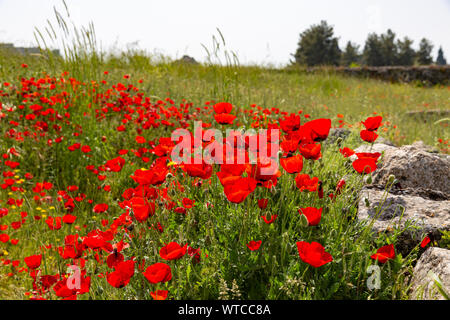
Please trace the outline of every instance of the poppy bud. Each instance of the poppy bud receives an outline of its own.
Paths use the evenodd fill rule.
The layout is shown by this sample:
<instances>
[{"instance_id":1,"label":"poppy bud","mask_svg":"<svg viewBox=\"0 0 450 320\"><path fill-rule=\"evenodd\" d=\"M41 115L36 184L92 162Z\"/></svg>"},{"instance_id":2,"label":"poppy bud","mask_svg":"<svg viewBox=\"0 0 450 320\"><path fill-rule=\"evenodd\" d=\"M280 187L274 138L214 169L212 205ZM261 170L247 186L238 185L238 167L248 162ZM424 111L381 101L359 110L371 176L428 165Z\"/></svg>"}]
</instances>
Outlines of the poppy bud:
<instances>
[{"instance_id":1,"label":"poppy bud","mask_svg":"<svg viewBox=\"0 0 450 320\"><path fill-rule=\"evenodd\" d=\"M338 145L340 147L343 140L342 137L338 137L336 140L337 147Z\"/></svg>"},{"instance_id":2,"label":"poppy bud","mask_svg":"<svg viewBox=\"0 0 450 320\"><path fill-rule=\"evenodd\" d=\"M278 190L277 189L274 185L271 185L269 190L270 190L271 193L274 193Z\"/></svg>"},{"instance_id":3,"label":"poppy bud","mask_svg":"<svg viewBox=\"0 0 450 320\"><path fill-rule=\"evenodd\" d=\"M322 199L324 194L322 185L322 181L319 180L318 191L318 195L319 199Z\"/></svg>"},{"instance_id":4,"label":"poppy bud","mask_svg":"<svg viewBox=\"0 0 450 320\"><path fill-rule=\"evenodd\" d=\"M303 227L308 227L309 223L308 224L308 220L306 216L302 214L301 216L300 214L300 226Z\"/></svg>"},{"instance_id":5,"label":"poppy bud","mask_svg":"<svg viewBox=\"0 0 450 320\"><path fill-rule=\"evenodd\" d=\"M388 184L392 184L395 180L396 176L395 178L395 175L391 174L390 176L389 174L388 180Z\"/></svg>"},{"instance_id":6,"label":"poppy bud","mask_svg":"<svg viewBox=\"0 0 450 320\"><path fill-rule=\"evenodd\" d=\"M372 181L372 175L369 175L366 180L367 185L368 184L372 184L373 179Z\"/></svg>"},{"instance_id":7,"label":"poppy bud","mask_svg":"<svg viewBox=\"0 0 450 320\"><path fill-rule=\"evenodd\" d=\"M370 207L370 203L368 199L367 198L363 199L365 200L365 203L366 207Z\"/></svg>"}]
</instances>

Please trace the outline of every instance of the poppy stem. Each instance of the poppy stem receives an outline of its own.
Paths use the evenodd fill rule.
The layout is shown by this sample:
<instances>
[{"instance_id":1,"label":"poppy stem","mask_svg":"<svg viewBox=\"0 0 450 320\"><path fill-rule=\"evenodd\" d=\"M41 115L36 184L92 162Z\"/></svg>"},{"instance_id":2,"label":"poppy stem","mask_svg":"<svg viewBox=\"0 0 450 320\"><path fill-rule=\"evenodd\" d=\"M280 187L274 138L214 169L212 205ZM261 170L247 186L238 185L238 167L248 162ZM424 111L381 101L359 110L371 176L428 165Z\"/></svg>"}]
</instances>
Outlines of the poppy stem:
<instances>
[{"instance_id":1,"label":"poppy stem","mask_svg":"<svg viewBox=\"0 0 450 320\"><path fill-rule=\"evenodd\" d=\"M307 264L305 269L301 277L302 281L303 279L304 278L306 273L309 268L309 264Z\"/></svg>"}]
</instances>

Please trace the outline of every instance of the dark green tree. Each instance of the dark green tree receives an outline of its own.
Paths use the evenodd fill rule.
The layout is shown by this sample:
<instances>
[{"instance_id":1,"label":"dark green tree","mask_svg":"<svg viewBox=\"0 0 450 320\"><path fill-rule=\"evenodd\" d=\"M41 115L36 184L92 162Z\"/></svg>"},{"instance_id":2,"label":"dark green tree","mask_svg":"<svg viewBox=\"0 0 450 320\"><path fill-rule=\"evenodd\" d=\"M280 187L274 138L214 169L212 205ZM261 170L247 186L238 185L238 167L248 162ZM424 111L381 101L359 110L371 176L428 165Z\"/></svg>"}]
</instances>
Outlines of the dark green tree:
<instances>
[{"instance_id":1,"label":"dark green tree","mask_svg":"<svg viewBox=\"0 0 450 320\"><path fill-rule=\"evenodd\" d=\"M382 48L380 38L376 33L373 33L369 34L366 40L363 51L363 60L366 65L371 66L380 66L384 65L384 60L382 54Z\"/></svg>"},{"instance_id":2,"label":"dark green tree","mask_svg":"<svg viewBox=\"0 0 450 320\"><path fill-rule=\"evenodd\" d=\"M397 40L398 55L397 56L397 64L403 66L410 66L414 64L414 61L416 54L415 50L412 47L413 41L407 37L403 37L405 38L402 40Z\"/></svg>"},{"instance_id":3,"label":"dark green tree","mask_svg":"<svg viewBox=\"0 0 450 320\"><path fill-rule=\"evenodd\" d=\"M397 64L397 47L395 41L395 33L390 29L388 29L387 32L379 37L381 52L382 61L384 66L391 66Z\"/></svg>"},{"instance_id":4,"label":"dark green tree","mask_svg":"<svg viewBox=\"0 0 450 320\"><path fill-rule=\"evenodd\" d=\"M446 58L445 60L444 54L442 48L443 47L439 47L438 54L436 61L436 64L439 65L446 65L447 63Z\"/></svg>"},{"instance_id":5,"label":"dark green tree","mask_svg":"<svg viewBox=\"0 0 450 320\"><path fill-rule=\"evenodd\" d=\"M345 66L349 66L353 63L360 63L361 56L359 53L359 45L353 44L349 41L348 41L344 52L342 52L341 63L341 65Z\"/></svg>"},{"instance_id":6,"label":"dark green tree","mask_svg":"<svg viewBox=\"0 0 450 320\"><path fill-rule=\"evenodd\" d=\"M417 52L417 63L420 65L429 65L433 63L433 59L431 55L432 50L433 46L431 42L425 38L423 38L420 43L419 45L419 49Z\"/></svg>"},{"instance_id":7,"label":"dark green tree","mask_svg":"<svg viewBox=\"0 0 450 320\"><path fill-rule=\"evenodd\" d=\"M333 27L328 25L326 21L321 21L319 25L314 25L300 34L300 38L297 50L294 56L297 64L312 66L323 65L338 65L340 60L341 52L338 45L338 39L333 36Z\"/></svg>"}]
</instances>

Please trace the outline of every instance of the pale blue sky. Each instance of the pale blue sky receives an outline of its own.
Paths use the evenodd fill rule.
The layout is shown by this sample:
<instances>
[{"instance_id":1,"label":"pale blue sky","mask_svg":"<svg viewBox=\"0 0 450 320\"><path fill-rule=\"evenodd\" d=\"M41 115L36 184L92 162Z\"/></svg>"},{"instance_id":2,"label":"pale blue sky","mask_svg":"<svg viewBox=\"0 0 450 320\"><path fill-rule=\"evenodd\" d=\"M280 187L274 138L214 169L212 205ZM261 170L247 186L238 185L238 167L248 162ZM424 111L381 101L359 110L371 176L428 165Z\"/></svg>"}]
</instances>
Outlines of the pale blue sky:
<instances>
[{"instance_id":1,"label":"pale blue sky","mask_svg":"<svg viewBox=\"0 0 450 320\"><path fill-rule=\"evenodd\" d=\"M278 65L287 63L296 49L300 33L311 25L318 23L323 19L333 26L341 48L350 40L363 46L368 33L373 32L381 33L390 28L400 37L407 36L413 39L415 48L422 37L430 39L435 46L433 53L435 59L438 46L442 45L446 58L450 61L450 0L369 0L365 1L349 0L312 0L308 1L280 0L275 1L259 0L192 0L188 1L162 0L158 1L148 0L66 0L72 19L78 25L87 25L88 21L93 21L99 42L105 50L113 47L124 48L129 44L138 41L139 48L163 53L175 58L188 54L201 61L205 59L206 53L201 44L211 47L212 36L217 34L216 28L221 29L227 44L227 48L237 53L241 63L270 63ZM54 21L53 5L63 12L62 0L0 0L0 42L13 42L17 45L31 45L35 44L33 33L34 27L44 28L47 19Z\"/></svg>"}]
</instances>

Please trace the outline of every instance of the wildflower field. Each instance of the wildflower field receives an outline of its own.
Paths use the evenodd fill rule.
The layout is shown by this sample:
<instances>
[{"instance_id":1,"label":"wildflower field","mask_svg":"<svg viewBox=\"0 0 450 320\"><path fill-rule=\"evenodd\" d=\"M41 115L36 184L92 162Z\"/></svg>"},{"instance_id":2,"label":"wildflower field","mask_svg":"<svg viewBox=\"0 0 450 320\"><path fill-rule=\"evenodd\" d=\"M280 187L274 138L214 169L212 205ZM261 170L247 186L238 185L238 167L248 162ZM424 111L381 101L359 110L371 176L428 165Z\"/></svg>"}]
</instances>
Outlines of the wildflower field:
<instances>
[{"instance_id":1,"label":"wildflower field","mask_svg":"<svg viewBox=\"0 0 450 320\"><path fill-rule=\"evenodd\" d=\"M420 140L448 154L448 122L439 118L423 120L406 116L408 110L449 109L449 87L424 88L419 86L348 78L328 72L312 75L293 69L280 70L260 67L243 67L233 63L190 65L153 57L134 51L109 56L75 50L65 59L49 55L25 56L0 51L0 299L408 299L408 280L421 249L419 245L405 254L396 249L397 239L403 231L375 234L369 221L359 221L356 217L359 192L377 168L380 153L354 153L353 149L363 144L370 145L382 137L400 145ZM371 265L380 266L380 283L377 289L368 285ZM340 137L335 128L349 129L349 136Z\"/></svg>"}]
</instances>

